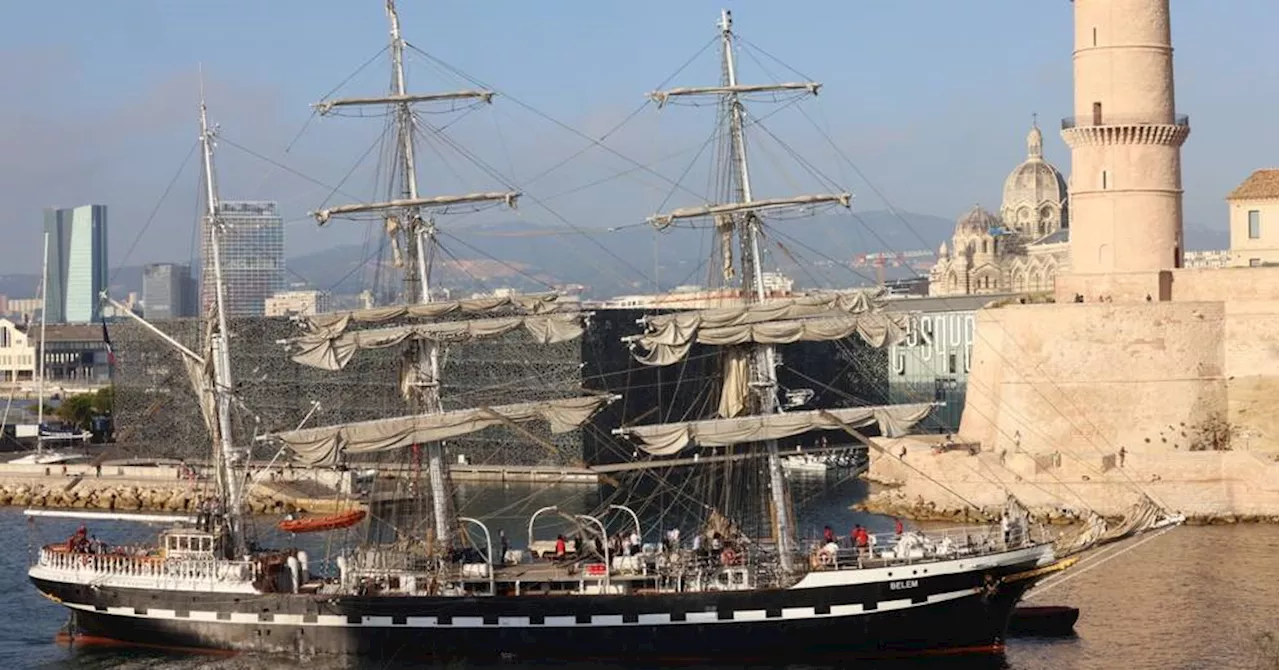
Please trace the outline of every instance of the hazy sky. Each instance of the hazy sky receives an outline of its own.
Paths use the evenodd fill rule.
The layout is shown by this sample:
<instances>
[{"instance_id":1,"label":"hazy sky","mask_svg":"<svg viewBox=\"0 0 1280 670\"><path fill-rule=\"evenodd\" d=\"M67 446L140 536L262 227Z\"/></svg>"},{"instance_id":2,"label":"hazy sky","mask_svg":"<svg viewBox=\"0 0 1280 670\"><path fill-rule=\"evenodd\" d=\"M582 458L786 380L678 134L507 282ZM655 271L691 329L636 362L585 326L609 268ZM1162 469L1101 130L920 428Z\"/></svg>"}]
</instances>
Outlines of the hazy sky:
<instances>
[{"instance_id":1,"label":"hazy sky","mask_svg":"<svg viewBox=\"0 0 1280 670\"><path fill-rule=\"evenodd\" d=\"M198 200L195 156L184 162L197 138L198 65L202 62L211 117L223 126L218 161L223 198L280 200L289 256L364 239L363 227L336 222L322 234L305 217L308 208L347 200L332 190L350 172L341 193L372 200L374 153L352 170L383 128L382 119L312 119L310 106L372 58L379 57L342 87L340 95L379 94L387 85L386 23L381 0L143 0L31 2L4 1L0 35L0 273L38 271L42 207L100 202L109 206L111 264L189 259ZM1034 111L1045 131L1047 157L1068 172L1069 156L1056 127L1071 108L1071 3L1066 0L901 0L893 2L773 2L736 0L727 4L754 57L741 57L744 82L796 79L766 53L824 84L820 98L781 110L763 123L827 176L855 192L858 209L883 209L886 203L824 143L821 127L896 208L954 218L976 202L997 209L1004 177L1024 156L1024 138ZM631 166L597 147L554 172L527 183L586 144L542 115L597 137L633 112L649 92L714 38L720 3L689 1L400 2L404 29L409 42L501 92L492 107L469 112L446 131L506 179L547 204L552 211L525 203L518 216L532 225L596 228L634 223L661 206L672 187L650 174L636 172L567 194ZM1225 194L1255 168L1277 164L1277 3L1273 0L1173 0L1177 102L1194 128L1183 154L1186 225L1225 227ZM681 106L644 110L607 141L612 148L671 177L679 176L707 137L715 111ZM422 151L425 192L490 189L496 181L448 149ZM763 191L812 190L814 181L775 144L763 143L752 154ZM426 91L459 86L414 52L409 61L411 90ZM671 84L714 84L718 77L716 54L706 49ZM692 197L677 191L667 204L689 204ZM253 158L238 146L269 157L284 168ZM759 104L751 110L762 117L777 107ZM147 235L129 251L154 210ZM707 180L690 178L684 183L699 191ZM428 121L444 124L456 116L431 116Z\"/></svg>"}]
</instances>

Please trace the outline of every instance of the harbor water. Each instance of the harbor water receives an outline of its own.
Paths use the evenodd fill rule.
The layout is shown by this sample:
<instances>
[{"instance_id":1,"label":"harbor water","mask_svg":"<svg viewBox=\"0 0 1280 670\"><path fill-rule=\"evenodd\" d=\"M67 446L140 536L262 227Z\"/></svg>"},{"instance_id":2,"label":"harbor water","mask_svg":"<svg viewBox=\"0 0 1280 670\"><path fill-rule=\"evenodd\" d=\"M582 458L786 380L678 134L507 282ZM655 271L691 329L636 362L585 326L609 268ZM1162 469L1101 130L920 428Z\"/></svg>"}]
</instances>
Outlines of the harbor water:
<instances>
[{"instance_id":1,"label":"harbor water","mask_svg":"<svg viewBox=\"0 0 1280 670\"><path fill-rule=\"evenodd\" d=\"M1032 604L1077 606L1082 610L1075 637L1056 639L1013 639L1002 656L942 658L919 662L850 661L849 668L1003 668L1019 670L1166 669L1256 669L1277 667L1278 533L1273 525L1182 527L1154 537L1140 538L1068 573L1071 577L1034 598ZM27 519L18 508L0 508L0 590L7 600L0 612L0 668L214 668L219 669L413 667L390 658L367 661L332 658L297 659L260 656L195 656L129 649L75 648L54 643L55 634L68 618L64 608L39 596L25 576L31 549L39 543L67 537L79 523L68 519ZM489 519L492 532L505 531L513 548L526 543L528 516L544 505L557 504L566 509L587 510L599 503L594 486L461 485L459 506L469 515ZM819 481L809 485L799 514L810 533L827 523L842 533L858 522L877 530L890 530L893 520L850 512L849 505L866 495L865 485L857 480L840 484ZM124 522L94 522L89 531L103 539L117 542L148 537L156 528ZM599 665L543 664L524 659L499 665L503 668L590 668ZM324 537L310 537L305 545L315 562L325 555ZM540 522L536 533L542 540L558 532L551 521ZM291 538L266 534L264 544L288 545ZM277 519L266 519L259 527L269 528ZM453 663L450 668L487 667Z\"/></svg>"}]
</instances>

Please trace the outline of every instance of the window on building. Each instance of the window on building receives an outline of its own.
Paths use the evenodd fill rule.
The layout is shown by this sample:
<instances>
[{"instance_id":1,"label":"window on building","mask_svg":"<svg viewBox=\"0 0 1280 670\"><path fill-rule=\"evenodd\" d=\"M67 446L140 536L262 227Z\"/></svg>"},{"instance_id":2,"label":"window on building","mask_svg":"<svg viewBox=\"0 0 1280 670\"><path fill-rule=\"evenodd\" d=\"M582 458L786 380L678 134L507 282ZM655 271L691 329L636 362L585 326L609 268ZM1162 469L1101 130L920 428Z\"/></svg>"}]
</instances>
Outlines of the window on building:
<instances>
[{"instance_id":1,"label":"window on building","mask_svg":"<svg viewBox=\"0 0 1280 670\"><path fill-rule=\"evenodd\" d=\"M6 327L0 326L0 348L8 348L10 345L10 340L9 329Z\"/></svg>"},{"instance_id":2,"label":"window on building","mask_svg":"<svg viewBox=\"0 0 1280 670\"><path fill-rule=\"evenodd\" d=\"M1092 44L1093 46L1097 46L1097 29L1095 26L1092 30Z\"/></svg>"},{"instance_id":3,"label":"window on building","mask_svg":"<svg viewBox=\"0 0 1280 670\"><path fill-rule=\"evenodd\" d=\"M1262 264L1262 260L1259 258L1251 258L1249 261L1249 267L1260 267Z\"/></svg>"},{"instance_id":4,"label":"window on building","mask_svg":"<svg viewBox=\"0 0 1280 670\"><path fill-rule=\"evenodd\" d=\"M1104 191L1108 188L1108 175L1106 170L1103 170L1101 176L1101 186Z\"/></svg>"},{"instance_id":5,"label":"window on building","mask_svg":"<svg viewBox=\"0 0 1280 670\"><path fill-rule=\"evenodd\" d=\"M948 370L950 374L957 374L957 362L955 353L948 354Z\"/></svg>"},{"instance_id":6,"label":"window on building","mask_svg":"<svg viewBox=\"0 0 1280 670\"><path fill-rule=\"evenodd\" d=\"M1247 214L1248 220L1248 235L1249 239L1258 239L1261 237L1260 214L1260 210L1249 210Z\"/></svg>"}]
</instances>

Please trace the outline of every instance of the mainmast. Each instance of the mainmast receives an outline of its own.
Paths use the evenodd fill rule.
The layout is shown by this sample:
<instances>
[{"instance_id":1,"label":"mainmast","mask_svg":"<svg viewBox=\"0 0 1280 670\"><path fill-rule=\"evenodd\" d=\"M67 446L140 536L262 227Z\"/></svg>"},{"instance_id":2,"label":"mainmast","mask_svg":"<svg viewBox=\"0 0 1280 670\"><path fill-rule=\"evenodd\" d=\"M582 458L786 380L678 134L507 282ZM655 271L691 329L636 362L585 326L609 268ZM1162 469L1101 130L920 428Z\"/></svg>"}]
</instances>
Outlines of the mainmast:
<instances>
[{"instance_id":1,"label":"mainmast","mask_svg":"<svg viewBox=\"0 0 1280 670\"><path fill-rule=\"evenodd\" d=\"M420 197L416 175L413 103L434 101L472 99L490 103L494 93L486 90L469 90L431 94L411 94L406 91L404 64L404 42L394 0L386 0L386 10L390 24L390 46L393 74L391 95L379 97L360 97L331 100L315 105L322 115L340 107L370 105L392 105L395 113L400 179L400 197L386 202L337 206L314 212L315 217L322 225L335 215L380 211L385 217L386 228L397 242L403 237L408 257L405 267L404 302L428 303L432 301L430 278L436 244L435 222L422 211L428 207L470 203L503 202L512 207L519 194L515 192L492 192L450 196ZM413 372L409 400L415 413L438 413L442 411L439 392L439 347L433 339L411 343L409 364ZM453 522L451 494L447 486L443 445L437 440L426 444L433 521L437 538L446 549L451 541Z\"/></svg>"},{"instance_id":2,"label":"mainmast","mask_svg":"<svg viewBox=\"0 0 1280 670\"><path fill-rule=\"evenodd\" d=\"M815 82L787 83L772 85L742 85L738 83L734 55L731 13L723 9L719 26L722 42L722 63L725 81L723 86L682 88L651 93L650 97L661 104L676 96L718 95L727 107L730 138L729 155L737 201L710 206L687 208L649 218L656 225L665 226L677 219L709 216L732 217L741 246L743 297L752 304L766 299L760 248L760 211L809 204L834 203L848 206L850 194L816 195L775 199L754 203L744 133L745 110L739 95L758 92L805 91L816 95L821 85ZM781 567L785 572L793 572L793 555L796 545L789 514L788 495L776 438L763 441L768 469L770 493ZM773 414L781 411L777 396L776 353L772 344L753 344L751 348L750 383L755 396L754 411L758 414Z\"/></svg>"},{"instance_id":3,"label":"mainmast","mask_svg":"<svg viewBox=\"0 0 1280 670\"><path fill-rule=\"evenodd\" d=\"M247 459L248 448L238 448L233 444L230 408L233 388L229 349L229 334L225 306L225 294L220 255L220 238L225 224L221 221L213 164L213 149L216 130L208 124L206 107L202 93L200 107L201 141L205 187L205 225L209 238L214 277L217 328L211 335L210 345L214 378L214 395L217 413L216 431L217 441L215 455L217 482L224 509L226 528L234 555L238 558L246 553L242 506L243 483L240 471Z\"/></svg>"}]
</instances>

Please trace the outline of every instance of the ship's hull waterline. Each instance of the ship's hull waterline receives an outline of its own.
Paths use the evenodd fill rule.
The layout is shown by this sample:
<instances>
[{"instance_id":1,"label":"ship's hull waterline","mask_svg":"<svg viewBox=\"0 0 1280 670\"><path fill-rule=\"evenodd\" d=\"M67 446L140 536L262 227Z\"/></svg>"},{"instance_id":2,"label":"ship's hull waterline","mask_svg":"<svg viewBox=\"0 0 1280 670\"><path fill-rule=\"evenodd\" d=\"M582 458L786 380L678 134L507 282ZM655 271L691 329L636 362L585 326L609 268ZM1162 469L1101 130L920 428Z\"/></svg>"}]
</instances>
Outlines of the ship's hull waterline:
<instances>
[{"instance_id":1,"label":"ship's hull waterline","mask_svg":"<svg viewBox=\"0 0 1280 670\"><path fill-rule=\"evenodd\" d=\"M999 583L1002 578L1037 567L1036 555L1025 560L930 576L934 563L898 566L888 580L788 589L641 595L506 596L490 597L367 597L324 595L204 593L109 588L31 577L37 588L73 611L72 639L193 650L220 650L299 654L338 654L385 658L457 658L729 660L905 655L959 652L991 652L1001 650L1010 614L1032 579Z\"/></svg>"}]
</instances>

